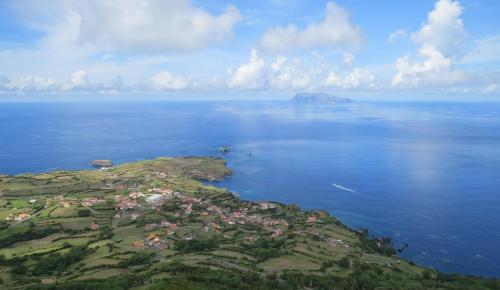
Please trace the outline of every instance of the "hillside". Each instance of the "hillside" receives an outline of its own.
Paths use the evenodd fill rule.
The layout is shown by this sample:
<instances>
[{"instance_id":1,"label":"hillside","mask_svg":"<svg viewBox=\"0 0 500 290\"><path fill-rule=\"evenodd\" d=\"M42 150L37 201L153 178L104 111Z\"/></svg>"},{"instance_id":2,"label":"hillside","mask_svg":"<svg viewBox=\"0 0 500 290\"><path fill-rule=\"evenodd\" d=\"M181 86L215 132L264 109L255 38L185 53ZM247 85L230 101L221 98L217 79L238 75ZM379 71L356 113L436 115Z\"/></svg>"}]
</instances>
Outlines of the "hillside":
<instances>
[{"instance_id":1,"label":"hillside","mask_svg":"<svg viewBox=\"0 0 500 290\"><path fill-rule=\"evenodd\" d=\"M366 231L353 231L327 213L320 211L304 211L293 205L286 205L275 202L251 202L238 199L227 190L203 184L203 180L217 181L231 174L222 159L206 157L163 158L126 164L101 170L76 171L72 172L62 171L39 174L27 174L12 176L0 175L0 287L7 289L290 289L435 289L500 289L500 281L454 275L446 275L415 265L400 258L389 239L370 237Z\"/></svg>"}]
</instances>

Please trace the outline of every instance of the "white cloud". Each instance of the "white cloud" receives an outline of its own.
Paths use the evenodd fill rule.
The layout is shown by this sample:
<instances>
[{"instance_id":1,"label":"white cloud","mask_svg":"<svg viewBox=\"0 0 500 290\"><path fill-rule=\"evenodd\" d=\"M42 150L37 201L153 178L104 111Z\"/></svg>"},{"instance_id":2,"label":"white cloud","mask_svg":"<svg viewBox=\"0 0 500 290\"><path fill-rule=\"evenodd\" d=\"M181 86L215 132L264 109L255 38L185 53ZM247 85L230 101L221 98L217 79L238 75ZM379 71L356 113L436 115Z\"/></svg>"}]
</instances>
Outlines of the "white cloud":
<instances>
[{"instance_id":1,"label":"white cloud","mask_svg":"<svg viewBox=\"0 0 500 290\"><path fill-rule=\"evenodd\" d=\"M426 21L423 25L420 30L412 35L412 38L423 47L429 47L441 52L444 55L448 57L457 53L464 41L467 35L464 29L463 22L461 18L463 8L458 1L450 0L438 0L435 5L434 9L429 13Z\"/></svg>"},{"instance_id":2,"label":"white cloud","mask_svg":"<svg viewBox=\"0 0 500 290\"><path fill-rule=\"evenodd\" d=\"M252 49L251 52L250 58L248 62L239 66L234 72L230 71L230 77L228 83L229 87L238 88L254 89L262 86L263 85L265 69L265 62L258 54L257 49Z\"/></svg>"},{"instance_id":3,"label":"white cloud","mask_svg":"<svg viewBox=\"0 0 500 290\"><path fill-rule=\"evenodd\" d=\"M111 50L126 51L130 50L151 51L178 50L192 50L223 42L232 36L234 26L241 18L239 11L233 6L229 6L222 14L214 15L192 4L190 0L124 0L120 1L106 0L85 0L61 1L48 2L28 1L21 1L20 5L26 18L37 27L48 34L45 40L48 46L62 47L74 45L85 46L99 50Z\"/></svg>"},{"instance_id":4,"label":"white cloud","mask_svg":"<svg viewBox=\"0 0 500 290\"><path fill-rule=\"evenodd\" d=\"M233 71L229 71L229 78L227 83L230 88L251 89L304 89L311 85L314 72L314 68L306 65L302 63L297 59L289 61L287 57L280 55L276 56L275 60L271 62L267 62L258 54L257 50L252 49L249 61L241 65Z\"/></svg>"},{"instance_id":5,"label":"white cloud","mask_svg":"<svg viewBox=\"0 0 500 290\"><path fill-rule=\"evenodd\" d=\"M191 77L181 76L175 76L167 71L163 71L156 74L151 77L151 84L153 89L158 90L180 90L188 88L191 84Z\"/></svg>"},{"instance_id":6,"label":"white cloud","mask_svg":"<svg viewBox=\"0 0 500 290\"><path fill-rule=\"evenodd\" d=\"M463 72L454 68L454 62L457 55L460 51L461 45L466 35L461 18L460 19L463 9L458 1L448 0L438 0L435 5L434 9L429 13L426 21L422 26L420 30L412 35L413 40L420 46L418 52L419 58L414 61L410 55L406 55L397 59L396 64L397 72L392 81L393 86L415 87L425 85L430 85L434 86L456 84L467 80L467 75Z\"/></svg>"},{"instance_id":7,"label":"white cloud","mask_svg":"<svg viewBox=\"0 0 500 290\"><path fill-rule=\"evenodd\" d=\"M106 81L96 82L90 82L87 71L79 70L71 74L69 78L65 80L28 75L14 79L10 79L5 76L0 76L0 91L35 92L46 92L89 91L106 92L164 90L180 90L192 88L196 88L196 82L192 80L191 76L179 76L173 75L167 71L162 71L155 74L146 82L137 82L124 86L121 77L116 77Z\"/></svg>"},{"instance_id":8,"label":"white cloud","mask_svg":"<svg viewBox=\"0 0 500 290\"><path fill-rule=\"evenodd\" d=\"M85 86L89 83L88 76L87 72L83 70L78 70L72 74L70 82L71 82L71 84L77 87L81 87Z\"/></svg>"},{"instance_id":9,"label":"white cloud","mask_svg":"<svg viewBox=\"0 0 500 290\"><path fill-rule=\"evenodd\" d=\"M452 60L446 57L439 51L430 47L423 47L419 50L419 54L425 59L421 61L412 62L410 56L399 57L396 63L397 73L392 82L394 86L405 86L414 87L420 85L440 85L438 84L448 85L458 83L466 80L467 78L466 74L459 70L454 70Z\"/></svg>"},{"instance_id":10,"label":"white cloud","mask_svg":"<svg viewBox=\"0 0 500 290\"><path fill-rule=\"evenodd\" d=\"M290 63L287 58L279 55L271 65L271 70L268 76L269 82L269 86L275 89L304 89L309 87L313 81L313 77L314 73L312 69L302 64L299 60L295 60Z\"/></svg>"},{"instance_id":11,"label":"white cloud","mask_svg":"<svg viewBox=\"0 0 500 290\"><path fill-rule=\"evenodd\" d=\"M58 88L58 84L55 79L35 76L31 76L21 77L18 81L13 83L12 88L22 91L51 91Z\"/></svg>"},{"instance_id":12,"label":"white cloud","mask_svg":"<svg viewBox=\"0 0 500 290\"><path fill-rule=\"evenodd\" d=\"M406 30L402 29L399 29L393 32L389 35L388 39L390 43L394 43L402 39L406 38L408 34Z\"/></svg>"},{"instance_id":13,"label":"white cloud","mask_svg":"<svg viewBox=\"0 0 500 290\"><path fill-rule=\"evenodd\" d=\"M326 88L327 89L343 89L348 90L374 88L374 76L367 68L353 67L355 56L350 54L344 54L337 65L329 65L326 58L313 51L313 56L315 60L313 63L298 59L290 59L282 55L278 55L271 61L267 61L259 55L257 51L253 48L249 61L241 65L235 70L229 72L229 76L227 84L229 88L252 89L285 90L310 90Z\"/></svg>"},{"instance_id":14,"label":"white cloud","mask_svg":"<svg viewBox=\"0 0 500 290\"><path fill-rule=\"evenodd\" d=\"M326 15L322 22L316 23L312 23L303 29L298 28L294 23L284 27L277 26L266 31L262 37L261 41L261 46L265 49L273 51L282 51L299 48L330 47L359 47L363 41L363 37L361 29L352 23L348 14L344 9L340 7L334 2L328 2L326 6Z\"/></svg>"}]
</instances>

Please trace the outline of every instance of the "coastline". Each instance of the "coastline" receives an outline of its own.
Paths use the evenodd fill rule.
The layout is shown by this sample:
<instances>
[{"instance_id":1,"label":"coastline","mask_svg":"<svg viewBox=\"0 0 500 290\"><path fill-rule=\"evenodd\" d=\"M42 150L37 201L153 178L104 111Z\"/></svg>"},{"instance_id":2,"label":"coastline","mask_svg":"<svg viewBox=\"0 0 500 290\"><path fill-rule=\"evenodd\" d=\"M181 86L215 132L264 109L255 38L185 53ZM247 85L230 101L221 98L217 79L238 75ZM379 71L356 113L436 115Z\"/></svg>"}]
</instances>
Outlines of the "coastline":
<instances>
[{"instance_id":1,"label":"coastline","mask_svg":"<svg viewBox=\"0 0 500 290\"><path fill-rule=\"evenodd\" d=\"M13 176L1 176L0 184L3 194L1 199L18 204L23 200L33 201L30 210L18 214L5 230L1 242L5 250L0 249L2 280L22 286L22 271L12 267L11 262L26 264L24 271L35 277L41 273L65 283L74 283L75 279L98 278L92 272L95 267L115 280L118 273L140 274L161 284L161 277L169 277L182 265L192 267L192 271L207 271L206 267L226 272L229 268L240 269L230 273L238 278L245 273L259 273L265 276L276 275L288 279L302 277L316 280L318 288L332 278L348 285L359 283L365 273L380 273L385 279L371 278L367 285L405 285L411 283L427 283L444 286L466 280L470 283L481 285L487 281L482 278L443 274L431 269L415 265L399 257L389 238L370 237L367 231L351 229L325 211L303 211L298 206L272 202L256 202L239 199L226 189L201 184L201 180L219 180L232 174L221 157L185 157L181 158L161 158L124 164L101 170L62 171L40 174L24 174ZM74 251L78 251L81 268L73 264L67 265L74 273L56 272L49 266L36 265L42 261L53 259L48 253L54 253L62 259ZM5 239L6 232L21 229L29 234L18 234ZM19 271L21 276L7 276L11 271ZM131 271L136 263L141 266L140 271ZM123 258L124 253L133 253L129 258ZM267 278L254 282L266 283Z\"/></svg>"}]
</instances>

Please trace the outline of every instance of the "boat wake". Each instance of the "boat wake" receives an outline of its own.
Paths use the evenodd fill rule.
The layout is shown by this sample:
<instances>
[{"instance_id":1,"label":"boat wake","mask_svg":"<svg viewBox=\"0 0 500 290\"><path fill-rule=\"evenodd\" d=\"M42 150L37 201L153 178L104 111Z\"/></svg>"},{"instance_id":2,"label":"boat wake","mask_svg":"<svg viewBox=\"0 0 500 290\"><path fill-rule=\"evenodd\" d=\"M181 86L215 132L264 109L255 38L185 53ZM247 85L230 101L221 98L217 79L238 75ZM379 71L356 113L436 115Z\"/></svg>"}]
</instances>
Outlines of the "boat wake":
<instances>
[{"instance_id":1,"label":"boat wake","mask_svg":"<svg viewBox=\"0 0 500 290\"><path fill-rule=\"evenodd\" d=\"M359 194L361 194L355 190L351 189L347 187L342 186L334 183L332 183L332 187L333 186L336 188L349 192Z\"/></svg>"}]
</instances>

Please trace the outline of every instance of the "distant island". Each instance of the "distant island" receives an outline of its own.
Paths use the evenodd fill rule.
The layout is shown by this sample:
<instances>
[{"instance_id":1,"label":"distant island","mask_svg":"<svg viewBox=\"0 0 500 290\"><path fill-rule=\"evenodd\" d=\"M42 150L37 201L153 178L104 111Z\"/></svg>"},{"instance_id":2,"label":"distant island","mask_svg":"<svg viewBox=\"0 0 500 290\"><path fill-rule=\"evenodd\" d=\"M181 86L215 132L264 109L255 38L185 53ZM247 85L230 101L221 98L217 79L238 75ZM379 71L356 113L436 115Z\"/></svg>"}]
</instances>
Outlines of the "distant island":
<instances>
[{"instance_id":1,"label":"distant island","mask_svg":"<svg viewBox=\"0 0 500 290\"><path fill-rule=\"evenodd\" d=\"M258 202L241 200L226 189L212 186L199 181L219 181L231 174L223 159L212 157L188 157L184 158L161 158L109 167L109 162L101 162L98 170L72 171L58 171L39 174L0 175L0 289L37 289L41 290L84 289L201 289L500 289L500 280L468 276L443 274L430 268L421 267L401 258L389 239L370 236L366 230L352 230L327 212L314 210L304 211L297 206L265 201Z\"/></svg>"},{"instance_id":2,"label":"distant island","mask_svg":"<svg viewBox=\"0 0 500 290\"><path fill-rule=\"evenodd\" d=\"M298 93L289 101L291 101L297 104L347 104L352 103L352 100L348 98L344 98L325 93Z\"/></svg>"}]
</instances>

